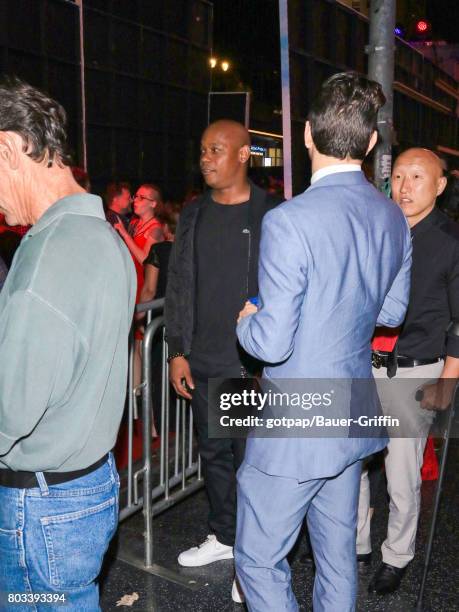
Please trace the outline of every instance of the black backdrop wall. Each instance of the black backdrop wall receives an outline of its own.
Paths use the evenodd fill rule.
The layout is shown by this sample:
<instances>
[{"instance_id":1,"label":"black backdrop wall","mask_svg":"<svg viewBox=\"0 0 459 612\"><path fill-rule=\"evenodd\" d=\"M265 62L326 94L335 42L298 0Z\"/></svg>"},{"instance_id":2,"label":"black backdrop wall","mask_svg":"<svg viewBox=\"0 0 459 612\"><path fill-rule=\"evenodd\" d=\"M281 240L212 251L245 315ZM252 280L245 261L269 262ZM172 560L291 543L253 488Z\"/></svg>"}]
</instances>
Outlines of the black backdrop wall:
<instances>
[{"instance_id":1,"label":"black backdrop wall","mask_svg":"<svg viewBox=\"0 0 459 612\"><path fill-rule=\"evenodd\" d=\"M85 93L86 99L88 168L95 191L102 191L107 182L115 178L132 182L151 181L159 183L171 197L182 197L187 188L199 181L198 157L199 139L207 121L207 95L210 83L209 59L211 44L212 22L212 5L205 0L84 0ZM81 104L79 14L78 4L70 0L0 0L0 73L15 75L46 90L66 108L69 120L69 135L76 163L82 164L83 138Z\"/></svg>"}]
</instances>

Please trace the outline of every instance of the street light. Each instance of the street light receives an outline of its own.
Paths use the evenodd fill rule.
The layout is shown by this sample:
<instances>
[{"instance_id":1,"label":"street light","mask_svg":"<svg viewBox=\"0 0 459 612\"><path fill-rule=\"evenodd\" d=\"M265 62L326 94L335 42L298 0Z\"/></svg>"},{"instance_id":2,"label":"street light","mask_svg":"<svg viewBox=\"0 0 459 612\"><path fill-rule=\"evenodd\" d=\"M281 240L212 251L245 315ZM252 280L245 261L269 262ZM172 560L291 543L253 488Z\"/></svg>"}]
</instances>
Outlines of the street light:
<instances>
[{"instance_id":1,"label":"street light","mask_svg":"<svg viewBox=\"0 0 459 612\"><path fill-rule=\"evenodd\" d=\"M220 61L218 57L211 56L209 59L209 64L211 69L215 69L219 64L223 72L227 72L231 67L231 63L227 60L222 60Z\"/></svg>"}]
</instances>

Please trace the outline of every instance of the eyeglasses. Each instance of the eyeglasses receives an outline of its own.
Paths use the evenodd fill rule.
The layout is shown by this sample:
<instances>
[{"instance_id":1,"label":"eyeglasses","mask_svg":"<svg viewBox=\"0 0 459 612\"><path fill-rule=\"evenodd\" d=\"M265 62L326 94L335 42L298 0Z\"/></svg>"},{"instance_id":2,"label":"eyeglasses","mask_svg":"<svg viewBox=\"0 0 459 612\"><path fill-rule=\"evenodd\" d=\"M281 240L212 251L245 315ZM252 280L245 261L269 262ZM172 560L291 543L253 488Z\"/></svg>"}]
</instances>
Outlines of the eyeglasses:
<instances>
[{"instance_id":1,"label":"eyeglasses","mask_svg":"<svg viewBox=\"0 0 459 612\"><path fill-rule=\"evenodd\" d=\"M155 199L146 197L146 196L135 194L132 199L135 200L137 199L143 201L145 200L153 202L156 201Z\"/></svg>"}]
</instances>

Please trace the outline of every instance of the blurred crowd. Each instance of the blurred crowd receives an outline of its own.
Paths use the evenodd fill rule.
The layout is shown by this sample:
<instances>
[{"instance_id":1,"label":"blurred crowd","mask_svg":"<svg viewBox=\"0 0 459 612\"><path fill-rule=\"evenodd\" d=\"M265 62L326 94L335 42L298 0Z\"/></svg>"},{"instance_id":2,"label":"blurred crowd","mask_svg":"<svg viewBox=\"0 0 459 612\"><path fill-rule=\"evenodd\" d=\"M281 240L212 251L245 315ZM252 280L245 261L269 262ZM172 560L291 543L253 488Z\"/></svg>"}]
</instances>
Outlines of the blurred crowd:
<instances>
[{"instance_id":1,"label":"blurred crowd","mask_svg":"<svg viewBox=\"0 0 459 612\"><path fill-rule=\"evenodd\" d=\"M189 190L182 201L163 199L162 190L152 183L141 184L135 192L130 183L123 181L112 181L107 186L103 195L106 218L119 233L126 243L132 255L136 269L138 282L137 303L164 297L166 284L168 260L179 216L185 206L201 195L201 191L195 188ZM28 226L8 226L0 213L0 289L3 283L15 252L22 238L28 230ZM445 164L445 174L448 179L448 187L437 202L438 207L454 220L459 222L459 169L448 171ZM254 177L253 181L268 192L281 197L283 193L283 181L270 176ZM73 167L72 171L75 179L87 192L92 191L89 174L79 167ZM368 180L372 181L372 166L365 161L363 168ZM154 246L160 243L164 243L162 247Z\"/></svg>"},{"instance_id":2,"label":"blurred crowd","mask_svg":"<svg viewBox=\"0 0 459 612\"><path fill-rule=\"evenodd\" d=\"M135 191L128 181L112 181L107 185L103 194L104 207L107 220L118 232L128 247L133 259L137 274L137 303L144 302L164 297L165 293L169 256L179 216L184 207L201 195L201 191L195 188L189 189L182 201L168 199L164 199L161 188L153 183L142 183ZM0 213L0 290L4 282L14 255L23 237L31 226L9 226L5 223L4 216ZM254 182L270 193L283 196L283 180L270 176L254 177ZM88 192L92 192L89 174L82 168L75 166L71 169L76 182ZM142 315L135 324L139 329L142 325ZM141 332L137 330L136 339L141 340ZM459 189L455 197L459 199Z\"/></svg>"},{"instance_id":3,"label":"blurred crowd","mask_svg":"<svg viewBox=\"0 0 459 612\"><path fill-rule=\"evenodd\" d=\"M186 202L164 201L159 187L150 183L141 185L134 193L129 182L115 182L108 183L104 195L104 204L107 221L116 229L126 243L132 256L136 268L138 283L137 299L142 296L142 301L147 301L164 296L168 258L179 215L183 206L199 193L192 192ZM0 289L22 238L31 226L8 226L5 222L4 216L0 213ZM75 166L72 170L75 179L86 191L90 192L91 186L88 174L81 168ZM154 246L164 242L162 247ZM148 279L147 285L143 282Z\"/></svg>"}]
</instances>

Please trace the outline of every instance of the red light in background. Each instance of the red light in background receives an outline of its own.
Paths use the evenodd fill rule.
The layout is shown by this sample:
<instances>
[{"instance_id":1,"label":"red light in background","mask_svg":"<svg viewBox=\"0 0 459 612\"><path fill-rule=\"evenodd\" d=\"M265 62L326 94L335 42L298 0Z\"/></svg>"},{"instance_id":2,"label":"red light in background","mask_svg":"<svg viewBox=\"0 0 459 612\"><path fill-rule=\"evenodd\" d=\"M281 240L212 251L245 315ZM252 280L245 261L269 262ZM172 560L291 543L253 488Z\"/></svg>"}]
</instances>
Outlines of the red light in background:
<instances>
[{"instance_id":1,"label":"red light in background","mask_svg":"<svg viewBox=\"0 0 459 612\"><path fill-rule=\"evenodd\" d=\"M419 20L416 25L416 29L418 33L423 34L427 32L430 28L430 25L427 21L423 20Z\"/></svg>"}]
</instances>

